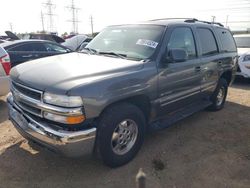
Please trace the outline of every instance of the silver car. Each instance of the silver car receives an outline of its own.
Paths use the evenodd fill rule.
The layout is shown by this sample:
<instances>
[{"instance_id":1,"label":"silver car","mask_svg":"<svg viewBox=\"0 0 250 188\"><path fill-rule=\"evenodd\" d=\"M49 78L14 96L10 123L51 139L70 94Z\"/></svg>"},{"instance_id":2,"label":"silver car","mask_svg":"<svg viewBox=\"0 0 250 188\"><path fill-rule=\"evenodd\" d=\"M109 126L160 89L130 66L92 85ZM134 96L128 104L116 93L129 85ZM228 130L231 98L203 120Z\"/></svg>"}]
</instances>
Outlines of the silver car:
<instances>
[{"instance_id":1,"label":"silver car","mask_svg":"<svg viewBox=\"0 0 250 188\"><path fill-rule=\"evenodd\" d=\"M240 35L236 35L234 36L235 40L238 50L239 57L238 64L238 69L236 75L241 76L245 78L250 78L250 34L242 34Z\"/></svg>"},{"instance_id":2,"label":"silver car","mask_svg":"<svg viewBox=\"0 0 250 188\"><path fill-rule=\"evenodd\" d=\"M2 96L6 95L9 91L9 73L11 68L10 59L8 54L4 49L0 47L0 96Z\"/></svg>"}]
</instances>

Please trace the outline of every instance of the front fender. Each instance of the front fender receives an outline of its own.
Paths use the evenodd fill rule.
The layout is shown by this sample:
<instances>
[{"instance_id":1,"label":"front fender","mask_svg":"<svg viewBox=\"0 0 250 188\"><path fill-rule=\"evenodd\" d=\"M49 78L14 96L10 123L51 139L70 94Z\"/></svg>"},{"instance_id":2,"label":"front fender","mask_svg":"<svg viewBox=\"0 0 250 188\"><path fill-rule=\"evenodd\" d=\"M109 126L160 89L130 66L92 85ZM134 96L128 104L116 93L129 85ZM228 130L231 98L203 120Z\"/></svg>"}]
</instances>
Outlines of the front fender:
<instances>
[{"instance_id":1,"label":"front fender","mask_svg":"<svg viewBox=\"0 0 250 188\"><path fill-rule=\"evenodd\" d=\"M152 67L145 67L141 70L130 72L124 72L120 74L111 76L102 80L95 81L95 82L76 87L69 92L70 95L81 95L83 99L84 107L87 120L98 117L105 108L111 104L134 96L142 95L147 95L150 99L154 99L157 95L157 73L156 68L151 66Z\"/></svg>"}]
</instances>

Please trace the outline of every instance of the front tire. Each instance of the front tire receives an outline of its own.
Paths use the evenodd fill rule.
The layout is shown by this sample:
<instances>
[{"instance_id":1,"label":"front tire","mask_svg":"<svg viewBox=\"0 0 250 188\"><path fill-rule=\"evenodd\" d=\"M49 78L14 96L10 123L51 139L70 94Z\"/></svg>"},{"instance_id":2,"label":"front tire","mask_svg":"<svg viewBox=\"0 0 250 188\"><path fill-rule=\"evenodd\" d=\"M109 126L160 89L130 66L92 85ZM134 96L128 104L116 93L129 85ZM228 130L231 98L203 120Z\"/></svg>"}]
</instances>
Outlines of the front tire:
<instances>
[{"instance_id":1,"label":"front tire","mask_svg":"<svg viewBox=\"0 0 250 188\"><path fill-rule=\"evenodd\" d=\"M144 140L146 123L145 122L145 118L143 114L139 108L131 104L125 103L121 103L110 107L102 114L100 120L98 124L98 137L97 135L98 144L97 146L99 150L102 159L105 164L111 167L117 167L125 164L132 160L140 149L142 145Z\"/></svg>"},{"instance_id":2,"label":"front tire","mask_svg":"<svg viewBox=\"0 0 250 188\"><path fill-rule=\"evenodd\" d=\"M212 96L211 97L212 105L207 108L212 111L216 111L221 110L224 106L227 95L228 89L228 85L227 81L223 78L220 78L218 82L218 84Z\"/></svg>"}]
</instances>

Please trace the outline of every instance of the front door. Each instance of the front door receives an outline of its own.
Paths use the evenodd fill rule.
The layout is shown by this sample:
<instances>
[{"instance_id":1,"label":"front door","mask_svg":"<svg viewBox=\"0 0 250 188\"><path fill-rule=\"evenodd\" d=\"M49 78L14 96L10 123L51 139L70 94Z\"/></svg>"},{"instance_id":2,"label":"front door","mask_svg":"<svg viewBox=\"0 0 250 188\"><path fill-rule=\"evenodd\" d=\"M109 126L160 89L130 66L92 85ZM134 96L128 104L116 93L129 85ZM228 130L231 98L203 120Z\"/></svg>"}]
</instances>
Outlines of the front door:
<instances>
[{"instance_id":1,"label":"front door","mask_svg":"<svg viewBox=\"0 0 250 188\"><path fill-rule=\"evenodd\" d=\"M163 64L159 70L159 100L161 111L164 113L173 112L181 108L183 108L195 100L199 100L201 98L200 91L201 77L202 79L201 73L200 60L197 56L197 51L192 29L188 27L175 27L172 32L170 38L168 41L166 53L164 59L168 59L170 49L184 49L188 55L187 60L182 62L160 62Z\"/></svg>"}]
</instances>

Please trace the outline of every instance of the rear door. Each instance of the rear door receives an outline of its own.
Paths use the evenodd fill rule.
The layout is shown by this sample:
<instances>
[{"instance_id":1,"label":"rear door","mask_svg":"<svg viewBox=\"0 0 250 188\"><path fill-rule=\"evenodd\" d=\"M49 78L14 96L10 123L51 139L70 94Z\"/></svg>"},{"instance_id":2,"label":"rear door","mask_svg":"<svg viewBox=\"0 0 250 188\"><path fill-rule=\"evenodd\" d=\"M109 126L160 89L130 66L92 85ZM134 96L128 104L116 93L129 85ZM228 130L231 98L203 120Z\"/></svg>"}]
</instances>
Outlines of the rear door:
<instances>
[{"instance_id":1,"label":"rear door","mask_svg":"<svg viewBox=\"0 0 250 188\"><path fill-rule=\"evenodd\" d=\"M192 29L190 27L182 26L173 28L170 38L167 44L167 49L165 55L167 58L169 55L169 51L172 49L183 49L187 52L188 56L188 60L184 62L176 62L162 63L161 67L159 70L159 96L161 111L165 113L172 112L178 109L183 108L187 105L195 101L200 99L200 86L201 80L200 65L200 61L197 55L197 50L195 40Z\"/></svg>"},{"instance_id":2,"label":"rear door","mask_svg":"<svg viewBox=\"0 0 250 188\"><path fill-rule=\"evenodd\" d=\"M203 97L208 99L211 95L216 87L219 76L219 74L218 69L222 62L221 62L218 45L215 35L211 27L197 27L196 31L197 33L199 44L199 55L201 59L201 72L202 76L201 85L201 89Z\"/></svg>"}]
</instances>

